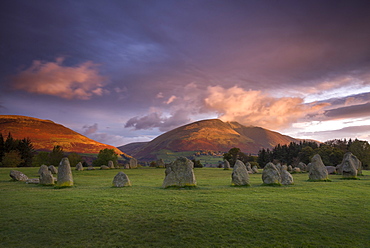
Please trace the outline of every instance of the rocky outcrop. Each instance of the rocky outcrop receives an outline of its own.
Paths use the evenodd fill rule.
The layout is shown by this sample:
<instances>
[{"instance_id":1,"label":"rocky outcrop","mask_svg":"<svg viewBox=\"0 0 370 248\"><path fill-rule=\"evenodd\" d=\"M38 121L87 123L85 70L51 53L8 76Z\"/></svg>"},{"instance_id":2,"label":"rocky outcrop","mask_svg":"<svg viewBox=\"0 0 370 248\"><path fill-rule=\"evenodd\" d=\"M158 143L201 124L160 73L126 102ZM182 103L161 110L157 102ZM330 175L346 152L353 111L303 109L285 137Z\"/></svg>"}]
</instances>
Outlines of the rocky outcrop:
<instances>
[{"instance_id":1,"label":"rocky outcrop","mask_svg":"<svg viewBox=\"0 0 370 248\"><path fill-rule=\"evenodd\" d=\"M74 182L73 181L73 177L70 165L68 158L67 159L66 157L62 159L59 165L57 179L57 186L60 187L68 187L73 186Z\"/></svg>"},{"instance_id":2,"label":"rocky outcrop","mask_svg":"<svg viewBox=\"0 0 370 248\"><path fill-rule=\"evenodd\" d=\"M184 157L180 157L170 164L166 165L165 176L165 178L162 185L163 188L167 188L172 186L179 187L192 186L196 186L196 181L193 169L194 165L192 161Z\"/></svg>"},{"instance_id":3,"label":"rocky outcrop","mask_svg":"<svg viewBox=\"0 0 370 248\"><path fill-rule=\"evenodd\" d=\"M15 170L11 170L9 175L13 180L18 181L23 181L23 182L27 181L28 177L26 175L19 171Z\"/></svg>"},{"instance_id":4,"label":"rocky outcrop","mask_svg":"<svg viewBox=\"0 0 370 248\"><path fill-rule=\"evenodd\" d=\"M247 169L243 162L239 160L237 160L234 166L232 174L232 185L237 186L249 186L249 174Z\"/></svg>"},{"instance_id":5,"label":"rocky outcrop","mask_svg":"<svg viewBox=\"0 0 370 248\"><path fill-rule=\"evenodd\" d=\"M281 177L280 172L273 163L269 162L264 168L262 175L263 184L268 185L280 185L281 183Z\"/></svg>"},{"instance_id":6,"label":"rocky outcrop","mask_svg":"<svg viewBox=\"0 0 370 248\"><path fill-rule=\"evenodd\" d=\"M132 186L130 181L127 175L123 172L119 172L114 178L112 183L113 187L123 187Z\"/></svg>"},{"instance_id":7,"label":"rocky outcrop","mask_svg":"<svg viewBox=\"0 0 370 248\"><path fill-rule=\"evenodd\" d=\"M324 164L323 163L319 154L316 154L311 160L311 168L309 174L309 180L312 181L325 181L329 180L328 176L328 172Z\"/></svg>"}]
</instances>

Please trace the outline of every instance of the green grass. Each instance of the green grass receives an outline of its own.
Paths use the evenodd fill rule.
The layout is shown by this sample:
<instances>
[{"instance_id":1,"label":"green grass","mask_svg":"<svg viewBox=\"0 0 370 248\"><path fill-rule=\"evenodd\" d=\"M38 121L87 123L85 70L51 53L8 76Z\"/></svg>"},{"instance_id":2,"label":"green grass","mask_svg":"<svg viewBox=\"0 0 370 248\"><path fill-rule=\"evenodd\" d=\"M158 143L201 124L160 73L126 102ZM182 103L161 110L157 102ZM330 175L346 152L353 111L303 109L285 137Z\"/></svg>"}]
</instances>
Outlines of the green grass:
<instances>
[{"instance_id":1,"label":"green grass","mask_svg":"<svg viewBox=\"0 0 370 248\"><path fill-rule=\"evenodd\" d=\"M370 241L370 172L366 170L359 180L341 180L339 175L330 175L331 182L308 182L308 173L294 174L294 185L277 187L262 187L261 174L250 175L250 187L231 187L231 171L213 168L197 168L194 172L199 186L189 189L161 189L165 169L147 168L124 170L134 186L125 188L111 188L113 177L121 170L73 171L75 186L70 188L58 189L48 186L42 186L10 181L9 168L0 168L0 247L369 247ZM30 177L37 177L38 168L17 168Z\"/></svg>"}]
</instances>

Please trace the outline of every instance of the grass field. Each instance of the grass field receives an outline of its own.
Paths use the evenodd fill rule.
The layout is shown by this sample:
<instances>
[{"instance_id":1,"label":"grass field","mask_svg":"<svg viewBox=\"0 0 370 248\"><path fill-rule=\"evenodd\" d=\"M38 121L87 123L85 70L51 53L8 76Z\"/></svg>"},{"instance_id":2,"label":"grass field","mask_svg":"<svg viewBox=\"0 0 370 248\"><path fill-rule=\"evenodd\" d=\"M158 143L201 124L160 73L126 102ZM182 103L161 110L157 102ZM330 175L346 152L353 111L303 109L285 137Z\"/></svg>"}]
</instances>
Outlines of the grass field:
<instances>
[{"instance_id":1,"label":"grass field","mask_svg":"<svg viewBox=\"0 0 370 248\"><path fill-rule=\"evenodd\" d=\"M111 188L111 182L119 170L73 171L75 187L61 189L10 181L9 168L0 168L0 247L370 247L370 172L366 170L360 180L342 180L336 175L330 175L331 182L307 182L308 174L294 174L295 185L279 187L262 186L261 174L251 175L251 187L231 187L231 171L213 168L196 168L195 173L198 185L195 189L161 189L165 169L147 168L124 170L134 185L129 188ZM38 168L17 168L30 177L37 177Z\"/></svg>"}]
</instances>

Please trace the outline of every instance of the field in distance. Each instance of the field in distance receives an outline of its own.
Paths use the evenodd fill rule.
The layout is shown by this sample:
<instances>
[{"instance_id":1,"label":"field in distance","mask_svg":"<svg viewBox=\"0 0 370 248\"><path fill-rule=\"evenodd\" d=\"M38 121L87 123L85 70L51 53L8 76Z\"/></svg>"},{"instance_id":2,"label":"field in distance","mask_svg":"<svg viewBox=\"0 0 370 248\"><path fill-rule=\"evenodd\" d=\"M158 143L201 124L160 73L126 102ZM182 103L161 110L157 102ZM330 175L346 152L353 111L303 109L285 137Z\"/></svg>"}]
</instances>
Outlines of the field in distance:
<instances>
[{"instance_id":1,"label":"field in distance","mask_svg":"<svg viewBox=\"0 0 370 248\"><path fill-rule=\"evenodd\" d=\"M199 185L193 189L161 189L164 176L164 169L156 168L146 168L123 170L129 177L134 186L127 188L111 188L113 178L120 170L73 171L75 187L61 189L10 181L9 172L11 168L0 168L1 213L0 218L0 247L368 247L370 240L370 171L364 171L364 176L360 176L360 180L341 180L341 175L330 175L331 182L308 182L308 173L293 174L295 183L291 186L275 187L262 186L261 173L250 175L251 187L230 187L232 171L215 168L195 168L195 175ZM38 168L16 168L30 177L37 177Z\"/></svg>"}]
</instances>

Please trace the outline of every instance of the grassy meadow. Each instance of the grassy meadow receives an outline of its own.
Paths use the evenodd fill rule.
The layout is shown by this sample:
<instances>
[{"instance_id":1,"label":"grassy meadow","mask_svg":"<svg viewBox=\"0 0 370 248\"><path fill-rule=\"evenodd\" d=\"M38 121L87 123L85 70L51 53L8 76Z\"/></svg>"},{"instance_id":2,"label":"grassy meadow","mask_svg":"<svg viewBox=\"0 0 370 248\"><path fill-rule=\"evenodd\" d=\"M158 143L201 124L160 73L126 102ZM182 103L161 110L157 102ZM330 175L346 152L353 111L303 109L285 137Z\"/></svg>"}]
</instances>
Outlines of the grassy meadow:
<instances>
[{"instance_id":1,"label":"grassy meadow","mask_svg":"<svg viewBox=\"0 0 370 248\"><path fill-rule=\"evenodd\" d=\"M339 175L330 175L331 182L308 182L308 173L293 174L295 184L291 186L274 187L262 186L261 174L251 174L251 187L230 187L232 171L215 168L195 168L195 174L199 186L192 189L161 189L164 176L164 169L154 168L142 168L123 171L129 176L133 186L128 188L112 188L111 183L118 170L73 171L75 186L71 188L57 189L50 187L11 181L9 176L10 168L0 168L0 247L370 247L370 172L366 170L359 180L341 180ZM37 177L38 168L16 168L30 177Z\"/></svg>"}]
</instances>

